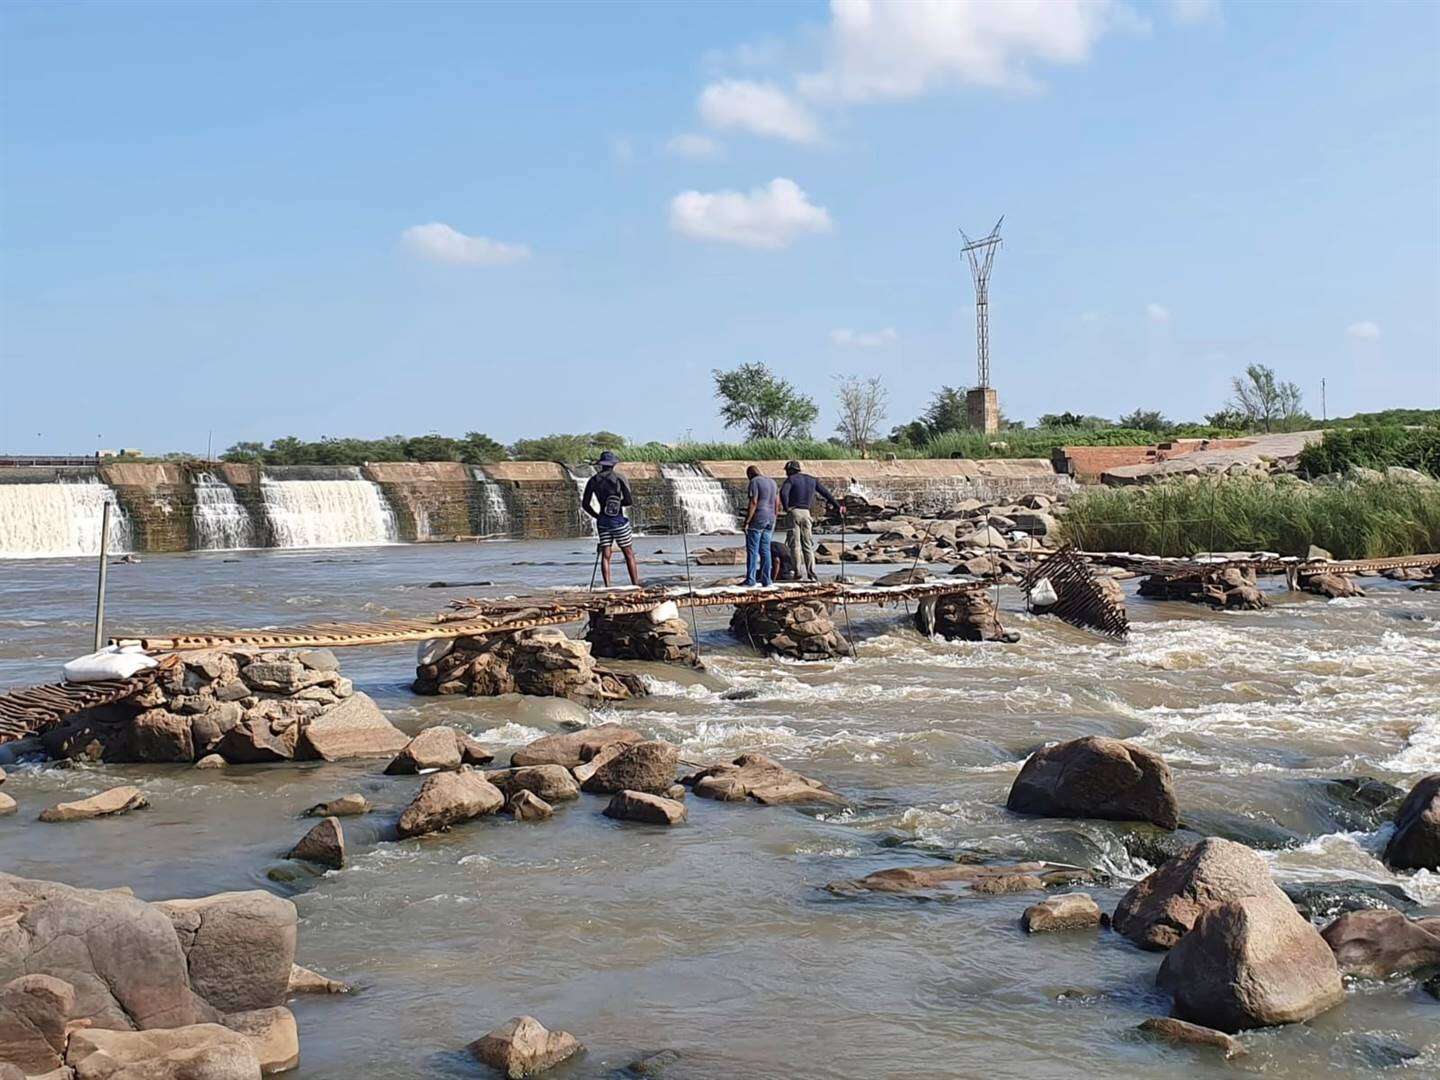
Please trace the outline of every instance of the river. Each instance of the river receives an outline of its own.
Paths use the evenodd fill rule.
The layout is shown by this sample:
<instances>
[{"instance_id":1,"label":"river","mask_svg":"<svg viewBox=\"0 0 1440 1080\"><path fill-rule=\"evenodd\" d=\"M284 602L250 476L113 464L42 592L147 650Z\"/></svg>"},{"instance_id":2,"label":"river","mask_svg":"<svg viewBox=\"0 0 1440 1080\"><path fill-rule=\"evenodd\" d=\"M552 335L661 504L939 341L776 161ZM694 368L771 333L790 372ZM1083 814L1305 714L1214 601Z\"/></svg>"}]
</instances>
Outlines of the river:
<instances>
[{"instance_id":1,"label":"river","mask_svg":"<svg viewBox=\"0 0 1440 1080\"><path fill-rule=\"evenodd\" d=\"M382 844L377 838L419 782L382 776L375 762L194 770L184 766L12 767L5 790L21 802L20 815L0 820L0 865L10 872L95 887L128 885L147 900L259 887L290 894L300 910L299 961L360 988L353 997L296 1000L303 1055L296 1080L483 1076L462 1047L511 1016L525 1012L578 1035L590 1052L552 1074L562 1080L609 1076L645 1051L672 1047L682 1056L666 1077L1182 1077L1257 1073L1280 1078L1364 1076L1406 1046L1421 1052L1401 1073L1440 1075L1440 1005L1409 980L1352 987L1343 1005L1308 1024L1244 1035L1250 1054L1235 1061L1151 1044L1132 1029L1169 1006L1152 984L1160 959L1107 932L1025 936L1016 922L1031 896L834 897L825 883L958 853L1097 861L1114 875L1112 886L1089 889L1107 911L1146 867L1117 842L1121 826L1017 818L1002 805L1026 753L1046 742L1095 733L1131 739L1170 762L1185 822L1262 844L1280 882L1367 881L1409 896L1417 912L1440 913L1440 876L1391 874L1375 857L1387 833L1323 794L1325 778L1368 775L1405 787L1440 766L1440 595L1364 578L1370 597L1332 602L1276 594L1270 611L1230 614L1131 598L1132 639L1120 645L1021 611L1013 589L1002 592L1003 618L1024 636L1017 646L922 640L898 612L852 609L858 658L810 666L758 659L725 635L723 614L701 615L707 677L647 665L654 695L603 714L678 743L689 760L718 760L759 748L849 796L852 809L819 813L689 800L689 825L666 831L610 822L590 795L537 825L490 818L426 839ZM431 581L492 581L496 593L589 581L591 553L585 540L157 555L110 571L109 628L116 632L365 619L435 611L449 598L488 590L426 588ZM94 568L91 559L0 562L0 687L55 679L61 661L88 649ZM342 650L342 668L407 732L442 721L464 727L501 754L553 728L529 702L418 698L408 692L413 647ZM266 876L305 827L295 815L312 802L361 790L382 812L345 822L352 866L278 885ZM130 816L62 827L35 824L38 808L125 781L142 785L153 807ZM680 574L678 537L639 538L650 575Z\"/></svg>"}]
</instances>

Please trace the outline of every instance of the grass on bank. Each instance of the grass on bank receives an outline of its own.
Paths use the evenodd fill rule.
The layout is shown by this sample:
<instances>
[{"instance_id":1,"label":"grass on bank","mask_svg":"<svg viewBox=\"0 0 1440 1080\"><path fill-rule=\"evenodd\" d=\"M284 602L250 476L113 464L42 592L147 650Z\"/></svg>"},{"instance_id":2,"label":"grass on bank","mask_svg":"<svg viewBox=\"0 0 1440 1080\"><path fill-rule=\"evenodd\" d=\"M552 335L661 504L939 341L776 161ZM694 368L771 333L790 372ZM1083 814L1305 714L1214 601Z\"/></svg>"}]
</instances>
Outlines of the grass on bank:
<instances>
[{"instance_id":1,"label":"grass on bank","mask_svg":"<svg viewBox=\"0 0 1440 1080\"><path fill-rule=\"evenodd\" d=\"M1343 559L1371 558L1440 552L1440 485L1381 480L1308 485L1290 478L1266 479L1220 478L1197 481L1179 480L1148 486L1091 489L1073 497L1061 522L1063 538L1088 551L1121 551L1166 556L1188 556L1207 551L1268 551L1304 557L1312 543Z\"/></svg>"}]
</instances>

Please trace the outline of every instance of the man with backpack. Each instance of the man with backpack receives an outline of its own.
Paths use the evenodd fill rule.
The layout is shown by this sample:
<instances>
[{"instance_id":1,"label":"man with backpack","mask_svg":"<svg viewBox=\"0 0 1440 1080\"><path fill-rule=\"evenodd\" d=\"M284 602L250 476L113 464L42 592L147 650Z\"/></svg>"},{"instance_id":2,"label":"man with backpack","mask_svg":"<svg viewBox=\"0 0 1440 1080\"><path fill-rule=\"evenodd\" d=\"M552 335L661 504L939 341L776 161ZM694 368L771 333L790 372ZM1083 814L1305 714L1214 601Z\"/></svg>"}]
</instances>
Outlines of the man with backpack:
<instances>
[{"instance_id":1,"label":"man with backpack","mask_svg":"<svg viewBox=\"0 0 1440 1080\"><path fill-rule=\"evenodd\" d=\"M605 588L611 586L611 559L613 546L620 546L632 585L639 586L641 582L633 548L633 533L629 519L625 516L624 509L634 504L628 481L614 469L619 463L618 455L608 450L602 453L596 463L598 471L587 480L581 499L582 510L596 520L598 553Z\"/></svg>"}]
</instances>

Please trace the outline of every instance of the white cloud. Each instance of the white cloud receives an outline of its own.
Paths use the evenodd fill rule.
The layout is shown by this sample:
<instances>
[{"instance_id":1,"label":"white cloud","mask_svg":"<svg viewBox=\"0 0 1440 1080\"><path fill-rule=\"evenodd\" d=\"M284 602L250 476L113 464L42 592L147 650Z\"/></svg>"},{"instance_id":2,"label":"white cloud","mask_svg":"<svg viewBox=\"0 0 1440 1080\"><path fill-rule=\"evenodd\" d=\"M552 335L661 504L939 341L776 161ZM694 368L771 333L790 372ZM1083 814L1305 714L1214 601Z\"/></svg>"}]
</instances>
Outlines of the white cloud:
<instances>
[{"instance_id":1,"label":"white cloud","mask_svg":"<svg viewBox=\"0 0 1440 1080\"><path fill-rule=\"evenodd\" d=\"M1219 0L1169 0L1168 5L1170 16L1173 22L1182 25L1196 25L1206 23L1213 23L1221 21L1221 12Z\"/></svg>"},{"instance_id":2,"label":"white cloud","mask_svg":"<svg viewBox=\"0 0 1440 1080\"><path fill-rule=\"evenodd\" d=\"M1168 308L1158 303L1152 302L1147 304L1146 309L1146 313L1149 320L1153 323L1161 324L1169 322L1171 314Z\"/></svg>"},{"instance_id":3,"label":"white cloud","mask_svg":"<svg viewBox=\"0 0 1440 1080\"><path fill-rule=\"evenodd\" d=\"M877 348L890 345L898 340L898 333L893 327L887 327L877 331L867 332L844 328L831 330L830 335L832 343L837 346L859 348Z\"/></svg>"},{"instance_id":4,"label":"white cloud","mask_svg":"<svg viewBox=\"0 0 1440 1080\"><path fill-rule=\"evenodd\" d=\"M742 130L753 134L802 143L814 143L820 138L818 125L808 109L774 84L730 79L714 83L704 88L699 97L698 106L701 117L709 126L723 130Z\"/></svg>"},{"instance_id":5,"label":"white cloud","mask_svg":"<svg viewBox=\"0 0 1440 1080\"><path fill-rule=\"evenodd\" d=\"M522 261L530 257L531 251L527 245L493 240L485 237L467 235L444 223L433 222L408 228L401 233L402 242L416 254L435 262L468 265L500 265Z\"/></svg>"},{"instance_id":6,"label":"white cloud","mask_svg":"<svg viewBox=\"0 0 1440 1080\"><path fill-rule=\"evenodd\" d=\"M1374 341L1381 337L1381 329L1375 322L1366 320L1350 324L1346 329L1346 333L1349 338L1359 341Z\"/></svg>"},{"instance_id":7,"label":"white cloud","mask_svg":"<svg viewBox=\"0 0 1440 1080\"><path fill-rule=\"evenodd\" d=\"M668 206L671 230L693 239L734 244L751 248L775 250L786 247L799 235L806 232L821 233L830 231L832 224L828 211L811 203L803 190L790 178L776 178L768 184L745 193L729 190L713 192L685 191L674 197Z\"/></svg>"},{"instance_id":8,"label":"white cloud","mask_svg":"<svg viewBox=\"0 0 1440 1080\"><path fill-rule=\"evenodd\" d=\"M715 159L722 155L724 149L717 141L705 135L697 133L682 133L671 138L666 146L667 152L673 155L699 160Z\"/></svg>"},{"instance_id":9,"label":"white cloud","mask_svg":"<svg viewBox=\"0 0 1440 1080\"><path fill-rule=\"evenodd\" d=\"M950 83L1013 89L1034 89L1038 84L1029 71L1034 63L1075 64L1086 62L1096 42L1113 29L1134 28L1137 16L1118 0L909 0L900 3L878 0L832 0L828 61L820 71L799 78L801 93L816 99L856 102L913 98Z\"/></svg>"}]
</instances>

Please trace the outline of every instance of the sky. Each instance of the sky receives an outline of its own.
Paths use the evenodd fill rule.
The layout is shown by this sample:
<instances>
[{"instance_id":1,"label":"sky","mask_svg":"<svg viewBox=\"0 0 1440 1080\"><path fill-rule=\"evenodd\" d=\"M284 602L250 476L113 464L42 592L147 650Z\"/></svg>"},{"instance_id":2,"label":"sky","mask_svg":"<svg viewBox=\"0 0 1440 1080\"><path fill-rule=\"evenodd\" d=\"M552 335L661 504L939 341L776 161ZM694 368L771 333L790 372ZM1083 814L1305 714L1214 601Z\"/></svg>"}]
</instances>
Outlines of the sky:
<instances>
[{"instance_id":1,"label":"sky","mask_svg":"<svg viewBox=\"0 0 1440 1080\"><path fill-rule=\"evenodd\" d=\"M983 0L805 3L10 3L0 22L0 450L87 453L102 447L201 452L246 440L482 431L502 441L560 431L616 430L636 441L721 438L711 371L760 360L818 400L817 436L834 432L836 377L880 375L889 393L887 426L914 419L938 387L975 381L974 297L959 230L981 235L1005 215L990 293L992 380L1009 419L1067 410L1113 417L1141 406L1191 420L1222 406L1231 376L1256 362L1301 385L1309 411L1329 413L1440 405L1440 8L1432 3L1227 3L1222 0Z\"/></svg>"}]
</instances>

